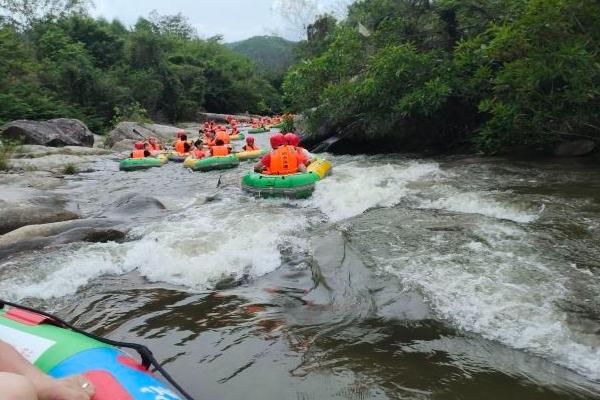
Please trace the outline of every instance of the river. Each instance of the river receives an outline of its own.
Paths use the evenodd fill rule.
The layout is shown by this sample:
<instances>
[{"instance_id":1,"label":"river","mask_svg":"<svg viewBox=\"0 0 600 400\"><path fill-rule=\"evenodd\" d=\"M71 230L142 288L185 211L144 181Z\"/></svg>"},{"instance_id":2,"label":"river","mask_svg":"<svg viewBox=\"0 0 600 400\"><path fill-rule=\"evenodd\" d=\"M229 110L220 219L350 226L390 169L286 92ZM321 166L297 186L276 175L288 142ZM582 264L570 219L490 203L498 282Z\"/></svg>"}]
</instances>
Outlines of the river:
<instances>
[{"instance_id":1,"label":"river","mask_svg":"<svg viewBox=\"0 0 600 400\"><path fill-rule=\"evenodd\" d=\"M251 163L226 172L192 173L173 163L145 172L123 173L112 159L101 161L95 172L74 175L59 191L67 199L69 208L85 216L119 218L133 227L124 243L75 243L14 255L0 262L0 293L10 299L53 311L83 328L114 339L135 341L148 345L182 385L199 399L546 399L600 398L600 166L581 160L518 161L498 158L450 157L423 159L405 156L327 156L334 165L333 175L318 183L315 194L308 200L257 199L241 191L238 182ZM124 212L114 205L134 194L143 194L159 200L167 208L140 206L139 212ZM265 146L267 134L257 138Z\"/></svg>"}]
</instances>

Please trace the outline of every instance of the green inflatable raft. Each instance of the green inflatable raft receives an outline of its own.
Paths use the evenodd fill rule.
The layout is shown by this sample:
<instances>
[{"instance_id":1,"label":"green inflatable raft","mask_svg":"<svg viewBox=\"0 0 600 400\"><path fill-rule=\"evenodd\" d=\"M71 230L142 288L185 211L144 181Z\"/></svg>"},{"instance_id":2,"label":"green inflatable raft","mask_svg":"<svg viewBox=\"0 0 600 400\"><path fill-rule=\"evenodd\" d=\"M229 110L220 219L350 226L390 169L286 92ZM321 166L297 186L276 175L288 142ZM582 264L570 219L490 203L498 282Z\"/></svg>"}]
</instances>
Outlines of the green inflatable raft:
<instances>
[{"instance_id":1,"label":"green inflatable raft","mask_svg":"<svg viewBox=\"0 0 600 400\"><path fill-rule=\"evenodd\" d=\"M136 159L130 158L120 161L119 168L122 171L133 171L144 170L155 167L161 167L166 162L166 158L160 157L162 158L147 157L145 158L138 158Z\"/></svg>"},{"instance_id":2,"label":"green inflatable raft","mask_svg":"<svg viewBox=\"0 0 600 400\"><path fill-rule=\"evenodd\" d=\"M230 135L230 140L233 141L238 141L243 140L245 139L245 135L242 133L237 134L239 135Z\"/></svg>"},{"instance_id":3,"label":"green inflatable raft","mask_svg":"<svg viewBox=\"0 0 600 400\"><path fill-rule=\"evenodd\" d=\"M239 159L234 155L233 154L226 156L215 156L201 159L193 163L185 163L186 166L194 171L198 171L202 172L214 170L220 170L233 168L237 167L240 163Z\"/></svg>"},{"instance_id":4,"label":"green inflatable raft","mask_svg":"<svg viewBox=\"0 0 600 400\"><path fill-rule=\"evenodd\" d=\"M249 135L250 134L254 134L259 133L269 132L269 129L265 128L266 127L262 127L260 128L252 128L248 130Z\"/></svg>"},{"instance_id":5,"label":"green inflatable raft","mask_svg":"<svg viewBox=\"0 0 600 400\"><path fill-rule=\"evenodd\" d=\"M289 175L267 175L256 173L249 173L242 178L242 189L260 197L284 197L301 199L309 197L313 192L315 188L315 183L319 180L319 176L311 171L306 173L300 173Z\"/></svg>"}]
</instances>

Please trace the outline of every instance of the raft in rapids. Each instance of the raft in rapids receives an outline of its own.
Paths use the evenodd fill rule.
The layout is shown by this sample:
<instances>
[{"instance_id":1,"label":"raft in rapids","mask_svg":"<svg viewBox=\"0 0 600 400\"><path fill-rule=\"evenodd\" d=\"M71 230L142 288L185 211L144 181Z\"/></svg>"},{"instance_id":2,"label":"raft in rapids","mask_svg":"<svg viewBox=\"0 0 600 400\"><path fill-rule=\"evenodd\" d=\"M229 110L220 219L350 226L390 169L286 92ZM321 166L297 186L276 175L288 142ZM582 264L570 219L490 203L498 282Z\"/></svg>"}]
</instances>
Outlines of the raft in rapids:
<instances>
[{"instance_id":1,"label":"raft in rapids","mask_svg":"<svg viewBox=\"0 0 600 400\"><path fill-rule=\"evenodd\" d=\"M229 138L232 141L238 141L243 140L245 139L245 135L242 133L240 133L236 135L230 135Z\"/></svg>"},{"instance_id":2,"label":"raft in rapids","mask_svg":"<svg viewBox=\"0 0 600 400\"><path fill-rule=\"evenodd\" d=\"M331 162L324 160L316 160L307 167L307 172L287 175L270 175L255 173L249 173L242 178L242 189L259 197L283 197L300 199L310 197L315 189L316 182L325 177L331 172Z\"/></svg>"},{"instance_id":3,"label":"raft in rapids","mask_svg":"<svg viewBox=\"0 0 600 400\"><path fill-rule=\"evenodd\" d=\"M247 131L250 134L260 133L269 132L269 129L265 127L262 127L258 128L252 128Z\"/></svg>"},{"instance_id":4,"label":"raft in rapids","mask_svg":"<svg viewBox=\"0 0 600 400\"><path fill-rule=\"evenodd\" d=\"M94 400L154 400L158 399L171 400L180 400L181 398L163 384L145 367L119 349L71 330L60 327L58 323L39 314L12 307L0 310L0 340L9 343L26 358L44 372L55 378L61 378L73 375L83 375L95 386Z\"/></svg>"},{"instance_id":5,"label":"raft in rapids","mask_svg":"<svg viewBox=\"0 0 600 400\"><path fill-rule=\"evenodd\" d=\"M156 157L151 157L139 158L135 159L130 157L119 162L119 169L123 171L133 171L144 170L155 167L160 167L167 162L167 158L163 155L160 155Z\"/></svg>"},{"instance_id":6,"label":"raft in rapids","mask_svg":"<svg viewBox=\"0 0 600 400\"><path fill-rule=\"evenodd\" d=\"M240 162L238 158L233 154L225 156L217 156L209 157L201 159L189 159L184 162L184 166L193 170L203 172L214 170L220 170L234 168L238 166Z\"/></svg>"},{"instance_id":7,"label":"raft in rapids","mask_svg":"<svg viewBox=\"0 0 600 400\"><path fill-rule=\"evenodd\" d=\"M283 128L284 124L284 122L279 122L281 123L274 124L269 127L272 129L279 129Z\"/></svg>"}]
</instances>

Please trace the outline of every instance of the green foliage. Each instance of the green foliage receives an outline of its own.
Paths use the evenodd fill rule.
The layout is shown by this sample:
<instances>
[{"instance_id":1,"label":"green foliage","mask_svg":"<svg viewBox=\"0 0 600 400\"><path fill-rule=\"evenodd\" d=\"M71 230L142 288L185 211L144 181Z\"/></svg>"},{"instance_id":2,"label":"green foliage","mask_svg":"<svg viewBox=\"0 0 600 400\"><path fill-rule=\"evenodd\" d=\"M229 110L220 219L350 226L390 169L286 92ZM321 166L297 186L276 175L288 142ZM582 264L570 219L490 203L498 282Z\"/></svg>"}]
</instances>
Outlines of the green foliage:
<instances>
[{"instance_id":1,"label":"green foliage","mask_svg":"<svg viewBox=\"0 0 600 400\"><path fill-rule=\"evenodd\" d=\"M295 127L294 120L293 116L289 114L285 114L283 118L282 126L280 129L281 132L295 132Z\"/></svg>"},{"instance_id":2,"label":"green foliage","mask_svg":"<svg viewBox=\"0 0 600 400\"><path fill-rule=\"evenodd\" d=\"M9 164L9 160L16 149L17 145L15 142L4 139L4 140L0 141L0 170L8 170L10 166Z\"/></svg>"},{"instance_id":3,"label":"green foliage","mask_svg":"<svg viewBox=\"0 0 600 400\"><path fill-rule=\"evenodd\" d=\"M256 36L249 39L237 42L226 44L226 46L235 52L246 56L252 60L266 72L270 72L276 74L282 74L294 63L294 49L297 43L275 36Z\"/></svg>"},{"instance_id":4,"label":"green foliage","mask_svg":"<svg viewBox=\"0 0 600 400\"><path fill-rule=\"evenodd\" d=\"M138 102L134 102L130 104L123 107L115 107L113 119L111 121L111 127L116 127L120 123L126 121L136 122L141 123L151 123L152 121L149 117L146 109L141 106Z\"/></svg>"},{"instance_id":5,"label":"green foliage","mask_svg":"<svg viewBox=\"0 0 600 400\"><path fill-rule=\"evenodd\" d=\"M334 26L316 22L323 34L312 34L313 43L300 44L299 48L321 48L313 53L305 51L301 62L289 70L283 85L286 103L297 110L305 110L311 131L324 124L338 130L349 131L359 138L382 138L417 148L435 147L446 149L470 139L481 150L492 153L514 145L545 145L566 137L588 137L600 139L600 2L589 0L443 0L435 2L404 0L360 0L350 6L348 17Z\"/></svg>"},{"instance_id":6,"label":"green foliage","mask_svg":"<svg viewBox=\"0 0 600 400\"><path fill-rule=\"evenodd\" d=\"M78 168L76 164L72 163L66 163L63 168L63 174L68 175L72 175L77 174L78 170Z\"/></svg>"},{"instance_id":7,"label":"green foliage","mask_svg":"<svg viewBox=\"0 0 600 400\"><path fill-rule=\"evenodd\" d=\"M153 12L148 19L141 18L130 31L117 21L96 20L80 12L58 12L47 15L29 15L28 23L18 28L13 24L0 23L0 124L15 119L41 119L65 117L82 119L93 131L103 132L116 122L129 118L141 121L155 120L173 122L195 119L199 111L231 113L242 112L263 113L280 111L282 104L279 93L257 70L253 63L246 58L229 50L215 39L203 40L196 37L194 30L182 15L161 16ZM68 3L54 0L44 3L58 7ZM70 1L76 10L84 2ZM10 1L14 6L24 2ZM44 2L31 2L40 5Z\"/></svg>"}]
</instances>

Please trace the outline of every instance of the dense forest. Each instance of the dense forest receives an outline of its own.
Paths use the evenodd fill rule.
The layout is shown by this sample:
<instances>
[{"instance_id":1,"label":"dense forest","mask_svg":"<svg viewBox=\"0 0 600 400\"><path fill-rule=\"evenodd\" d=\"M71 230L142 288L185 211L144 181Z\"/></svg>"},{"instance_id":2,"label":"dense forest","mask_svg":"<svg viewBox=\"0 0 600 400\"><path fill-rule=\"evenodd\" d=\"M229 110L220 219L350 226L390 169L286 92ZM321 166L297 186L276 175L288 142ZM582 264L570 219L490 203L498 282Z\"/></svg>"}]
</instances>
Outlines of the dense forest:
<instances>
[{"instance_id":1,"label":"dense forest","mask_svg":"<svg viewBox=\"0 0 600 400\"><path fill-rule=\"evenodd\" d=\"M345 135L345 139L375 150L411 150L430 149L450 151L458 146L471 145L490 153L522 146L542 148L562 139L585 138L600 139L600 3L594 0L378 0L361 0L351 4L346 20L338 21L326 14L308 27L308 39L298 47L302 60L288 72L284 84L286 99L293 109L306 113L311 133Z\"/></svg>"},{"instance_id":2,"label":"dense forest","mask_svg":"<svg viewBox=\"0 0 600 400\"><path fill-rule=\"evenodd\" d=\"M224 113L248 112L257 113L292 111L306 116L303 130L316 137L341 136L350 147L369 151L414 150L452 151L467 147L492 153L520 147L545 148L559 141L581 138L600 140L600 2L593 0L361 0L351 3L343 21L326 14L307 22L306 39L293 47L289 41L260 38L229 45L235 52L222 43L221 37L200 39L183 15L163 16L154 13L128 28L119 22L88 17L86 0L0 0L0 98L0 123L15 119L79 118L97 132L104 132L118 120L128 119L172 122L194 120L199 110ZM49 11L35 8L42 4L55 6ZM284 59L284 66L271 66Z\"/></svg>"},{"instance_id":3,"label":"dense forest","mask_svg":"<svg viewBox=\"0 0 600 400\"><path fill-rule=\"evenodd\" d=\"M253 61L254 61L259 69L276 88L280 88L284 76L288 69L296 62L295 49L296 43L277 36L256 36L245 40L226 44L227 47L238 53L246 56Z\"/></svg>"},{"instance_id":4,"label":"dense forest","mask_svg":"<svg viewBox=\"0 0 600 400\"><path fill-rule=\"evenodd\" d=\"M44 119L67 117L82 119L93 131L104 132L118 119L142 120L147 118L170 122L195 120L199 110L227 113L241 112L266 113L281 110L281 97L277 91L249 59L226 48L219 37L204 40L199 38L185 18L180 15L162 16L155 13L146 18L142 18L130 29L118 21L89 18L84 7L76 1L58 2L60 9L40 15L37 10L17 7L37 3L26 1L1 1L0 8L6 13L0 22L0 124L15 119Z\"/></svg>"}]
</instances>

